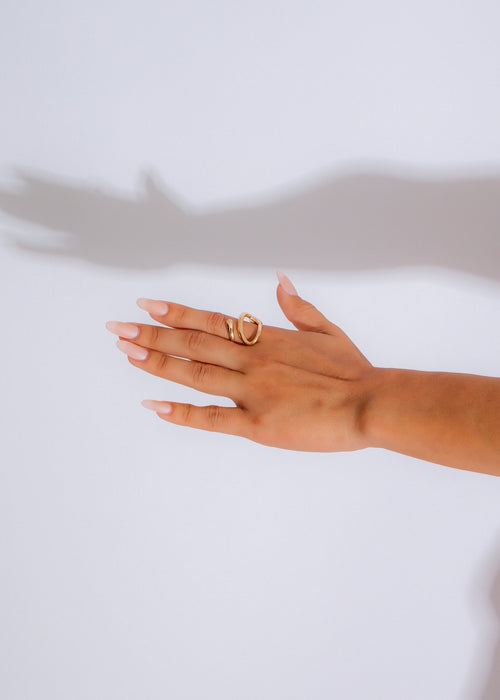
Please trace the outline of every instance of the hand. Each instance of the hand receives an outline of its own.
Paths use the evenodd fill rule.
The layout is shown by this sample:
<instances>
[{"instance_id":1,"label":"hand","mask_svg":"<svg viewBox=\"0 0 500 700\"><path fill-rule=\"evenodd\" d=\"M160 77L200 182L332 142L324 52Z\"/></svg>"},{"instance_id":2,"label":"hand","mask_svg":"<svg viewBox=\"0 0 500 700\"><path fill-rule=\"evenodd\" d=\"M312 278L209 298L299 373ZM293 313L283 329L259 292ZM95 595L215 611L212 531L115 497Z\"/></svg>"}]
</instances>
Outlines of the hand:
<instances>
[{"instance_id":1,"label":"hand","mask_svg":"<svg viewBox=\"0 0 500 700\"><path fill-rule=\"evenodd\" d=\"M234 401L236 407L206 406L146 400L143 405L156 411L159 417L174 424L241 436L265 445L295 450L329 452L361 449L368 446L363 429L363 416L367 398L367 387L375 369L341 329L329 321L312 305L298 296L289 279L283 276L277 290L277 298L282 310L298 331L263 325L261 337L254 346L243 345L235 332L236 343L228 339L225 314L194 309L174 303L140 299L137 304L162 326L112 322L105 326L120 337L117 346L126 353L131 364L152 374L196 389L209 394L228 397Z\"/></svg>"}]
</instances>

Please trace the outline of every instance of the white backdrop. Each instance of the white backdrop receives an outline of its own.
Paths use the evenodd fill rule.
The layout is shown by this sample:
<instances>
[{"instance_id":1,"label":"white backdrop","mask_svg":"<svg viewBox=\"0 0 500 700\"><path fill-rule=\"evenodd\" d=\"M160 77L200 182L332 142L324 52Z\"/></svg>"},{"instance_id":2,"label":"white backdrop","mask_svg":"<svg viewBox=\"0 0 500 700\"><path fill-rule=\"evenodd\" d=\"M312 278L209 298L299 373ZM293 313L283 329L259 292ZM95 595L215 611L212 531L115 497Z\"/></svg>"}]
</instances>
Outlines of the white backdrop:
<instances>
[{"instance_id":1,"label":"white backdrop","mask_svg":"<svg viewBox=\"0 0 500 700\"><path fill-rule=\"evenodd\" d=\"M2 464L0 470L0 696L6 700L183 699L494 700L500 695L500 479L430 464L381 450L322 455L275 450L233 437L192 431L167 424L139 405L143 398L192 400L199 404L215 400L150 376L132 367L103 326L107 320L150 321L134 304L140 295L236 314L249 310L268 324L290 326L277 305L275 268L283 268L303 295L346 331L375 365L500 375L500 85L499 4L491 1L396 3L199 2L17 3L6 1L1 12L0 276L2 289Z\"/></svg>"}]
</instances>

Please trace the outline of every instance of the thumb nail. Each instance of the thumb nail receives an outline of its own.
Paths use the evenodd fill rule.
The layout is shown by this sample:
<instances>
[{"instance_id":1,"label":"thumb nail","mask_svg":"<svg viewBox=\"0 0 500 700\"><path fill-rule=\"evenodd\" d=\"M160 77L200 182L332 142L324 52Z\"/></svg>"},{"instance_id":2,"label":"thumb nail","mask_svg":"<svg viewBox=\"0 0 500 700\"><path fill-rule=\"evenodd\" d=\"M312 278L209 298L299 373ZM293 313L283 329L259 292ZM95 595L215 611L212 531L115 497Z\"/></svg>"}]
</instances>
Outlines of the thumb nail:
<instances>
[{"instance_id":1,"label":"thumb nail","mask_svg":"<svg viewBox=\"0 0 500 700\"><path fill-rule=\"evenodd\" d=\"M278 270L277 272L277 276L282 287L289 295L293 295L298 296L298 293L294 286L288 277L282 272Z\"/></svg>"}]
</instances>

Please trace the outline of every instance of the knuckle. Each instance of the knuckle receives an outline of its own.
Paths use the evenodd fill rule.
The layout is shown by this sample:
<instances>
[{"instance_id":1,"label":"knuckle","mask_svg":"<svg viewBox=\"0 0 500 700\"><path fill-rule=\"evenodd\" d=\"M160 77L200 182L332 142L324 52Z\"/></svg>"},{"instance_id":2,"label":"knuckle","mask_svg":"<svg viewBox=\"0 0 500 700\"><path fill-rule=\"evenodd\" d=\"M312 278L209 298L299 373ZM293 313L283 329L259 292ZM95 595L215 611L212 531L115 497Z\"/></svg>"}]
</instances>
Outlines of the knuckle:
<instances>
[{"instance_id":1,"label":"knuckle","mask_svg":"<svg viewBox=\"0 0 500 700\"><path fill-rule=\"evenodd\" d=\"M250 353L249 356L249 369L261 375L268 372L273 368L275 363L269 356L259 353Z\"/></svg>"},{"instance_id":2,"label":"knuckle","mask_svg":"<svg viewBox=\"0 0 500 700\"><path fill-rule=\"evenodd\" d=\"M225 316L218 312L209 312L206 324L208 332L214 334L218 334L225 330Z\"/></svg>"},{"instance_id":3,"label":"knuckle","mask_svg":"<svg viewBox=\"0 0 500 700\"><path fill-rule=\"evenodd\" d=\"M249 438L257 442L262 442L265 437L266 431L266 424L267 422L265 418L262 414L255 414L249 417L248 426L248 434Z\"/></svg>"},{"instance_id":4,"label":"knuckle","mask_svg":"<svg viewBox=\"0 0 500 700\"><path fill-rule=\"evenodd\" d=\"M192 330L188 332L186 339L186 345L190 351L195 351L199 349L203 342L204 338L202 332L196 330Z\"/></svg>"},{"instance_id":5,"label":"knuckle","mask_svg":"<svg viewBox=\"0 0 500 700\"><path fill-rule=\"evenodd\" d=\"M156 368L159 373L165 374L168 372L169 364L169 356L163 353L160 353L158 357L157 362Z\"/></svg>"},{"instance_id":6,"label":"knuckle","mask_svg":"<svg viewBox=\"0 0 500 700\"><path fill-rule=\"evenodd\" d=\"M259 414L256 414L251 417L250 422L254 430L258 430L262 427L263 423L263 416Z\"/></svg>"},{"instance_id":7,"label":"knuckle","mask_svg":"<svg viewBox=\"0 0 500 700\"><path fill-rule=\"evenodd\" d=\"M175 319L176 325L177 325L182 328L184 323L186 320L187 311L186 307L182 306L177 306L175 310Z\"/></svg>"},{"instance_id":8,"label":"knuckle","mask_svg":"<svg viewBox=\"0 0 500 700\"><path fill-rule=\"evenodd\" d=\"M195 362L193 362L193 366L192 370L193 376L193 380L196 385L204 385L208 378L210 372L210 368L207 364Z\"/></svg>"},{"instance_id":9,"label":"knuckle","mask_svg":"<svg viewBox=\"0 0 500 700\"><path fill-rule=\"evenodd\" d=\"M302 313L312 314L313 313L317 311L315 307L309 302L305 300L301 299L299 303L299 307Z\"/></svg>"},{"instance_id":10,"label":"knuckle","mask_svg":"<svg viewBox=\"0 0 500 700\"><path fill-rule=\"evenodd\" d=\"M299 309L301 316L310 327L311 330L322 333L329 334L331 331L331 323L314 305L304 300L300 301Z\"/></svg>"},{"instance_id":11,"label":"knuckle","mask_svg":"<svg viewBox=\"0 0 500 700\"><path fill-rule=\"evenodd\" d=\"M159 326L150 326L150 332L149 330L150 335L149 340L151 347L157 347L159 343Z\"/></svg>"},{"instance_id":12,"label":"knuckle","mask_svg":"<svg viewBox=\"0 0 500 700\"><path fill-rule=\"evenodd\" d=\"M220 407L215 405L207 406L207 424L210 429L215 430L219 427L221 419L221 414Z\"/></svg>"},{"instance_id":13,"label":"knuckle","mask_svg":"<svg viewBox=\"0 0 500 700\"><path fill-rule=\"evenodd\" d=\"M182 422L188 425L191 424L192 420L192 405L190 404L185 404L183 407L182 416Z\"/></svg>"}]
</instances>

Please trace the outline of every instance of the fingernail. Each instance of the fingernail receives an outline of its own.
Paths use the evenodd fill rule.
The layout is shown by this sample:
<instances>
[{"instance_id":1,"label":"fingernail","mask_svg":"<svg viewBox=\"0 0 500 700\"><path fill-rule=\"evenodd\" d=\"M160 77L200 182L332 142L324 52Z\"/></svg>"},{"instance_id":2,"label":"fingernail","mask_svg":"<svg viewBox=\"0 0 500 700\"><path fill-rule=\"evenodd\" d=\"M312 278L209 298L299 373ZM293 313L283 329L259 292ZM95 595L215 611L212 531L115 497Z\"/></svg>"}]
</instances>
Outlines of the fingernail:
<instances>
[{"instance_id":1,"label":"fingernail","mask_svg":"<svg viewBox=\"0 0 500 700\"><path fill-rule=\"evenodd\" d=\"M123 352L133 359L140 360L145 360L148 356L148 351L144 348L124 340L117 340L116 346Z\"/></svg>"},{"instance_id":2,"label":"fingernail","mask_svg":"<svg viewBox=\"0 0 500 700\"><path fill-rule=\"evenodd\" d=\"M282 272L278 270L277 272L277 276L282 287L288 294L298 296L298 293L294 286L288 277Z\"/></svg>"},{"instance_id":3,"label":"fingernail","mask_svg":"<svg viewBox=\"0 0 500 700\"><path fill-rule=\"evenodd\" d=\"M137 326L129 323L125 323L114 321L109 321L106 323L106 327L111 333L130 339L136 338L139 334L140 330Z\"/></svg>"},{"instance_id":4,"label":"fingernail","mask_svg":"<svg viewBox=\"0 0 500 700\"><path fill-rule=\"evenodd\" d=\"M152 314L159 316L163 316L167 314L169 309L167 302L153 300L145 298L138 298L136 304L142 309Z\"/></svg>"},{"instance_id":5,"label":"fingernail","mask_svg":"<svg viewBox=\"0 0 500 700\"><path fill-rule=\"evenodd\" d=\"M153 400L144 400L140 403L146 408L160 413L168 414L172 412L172 406L170 403L157 401Z\"/></svg>"}]
</instances>

